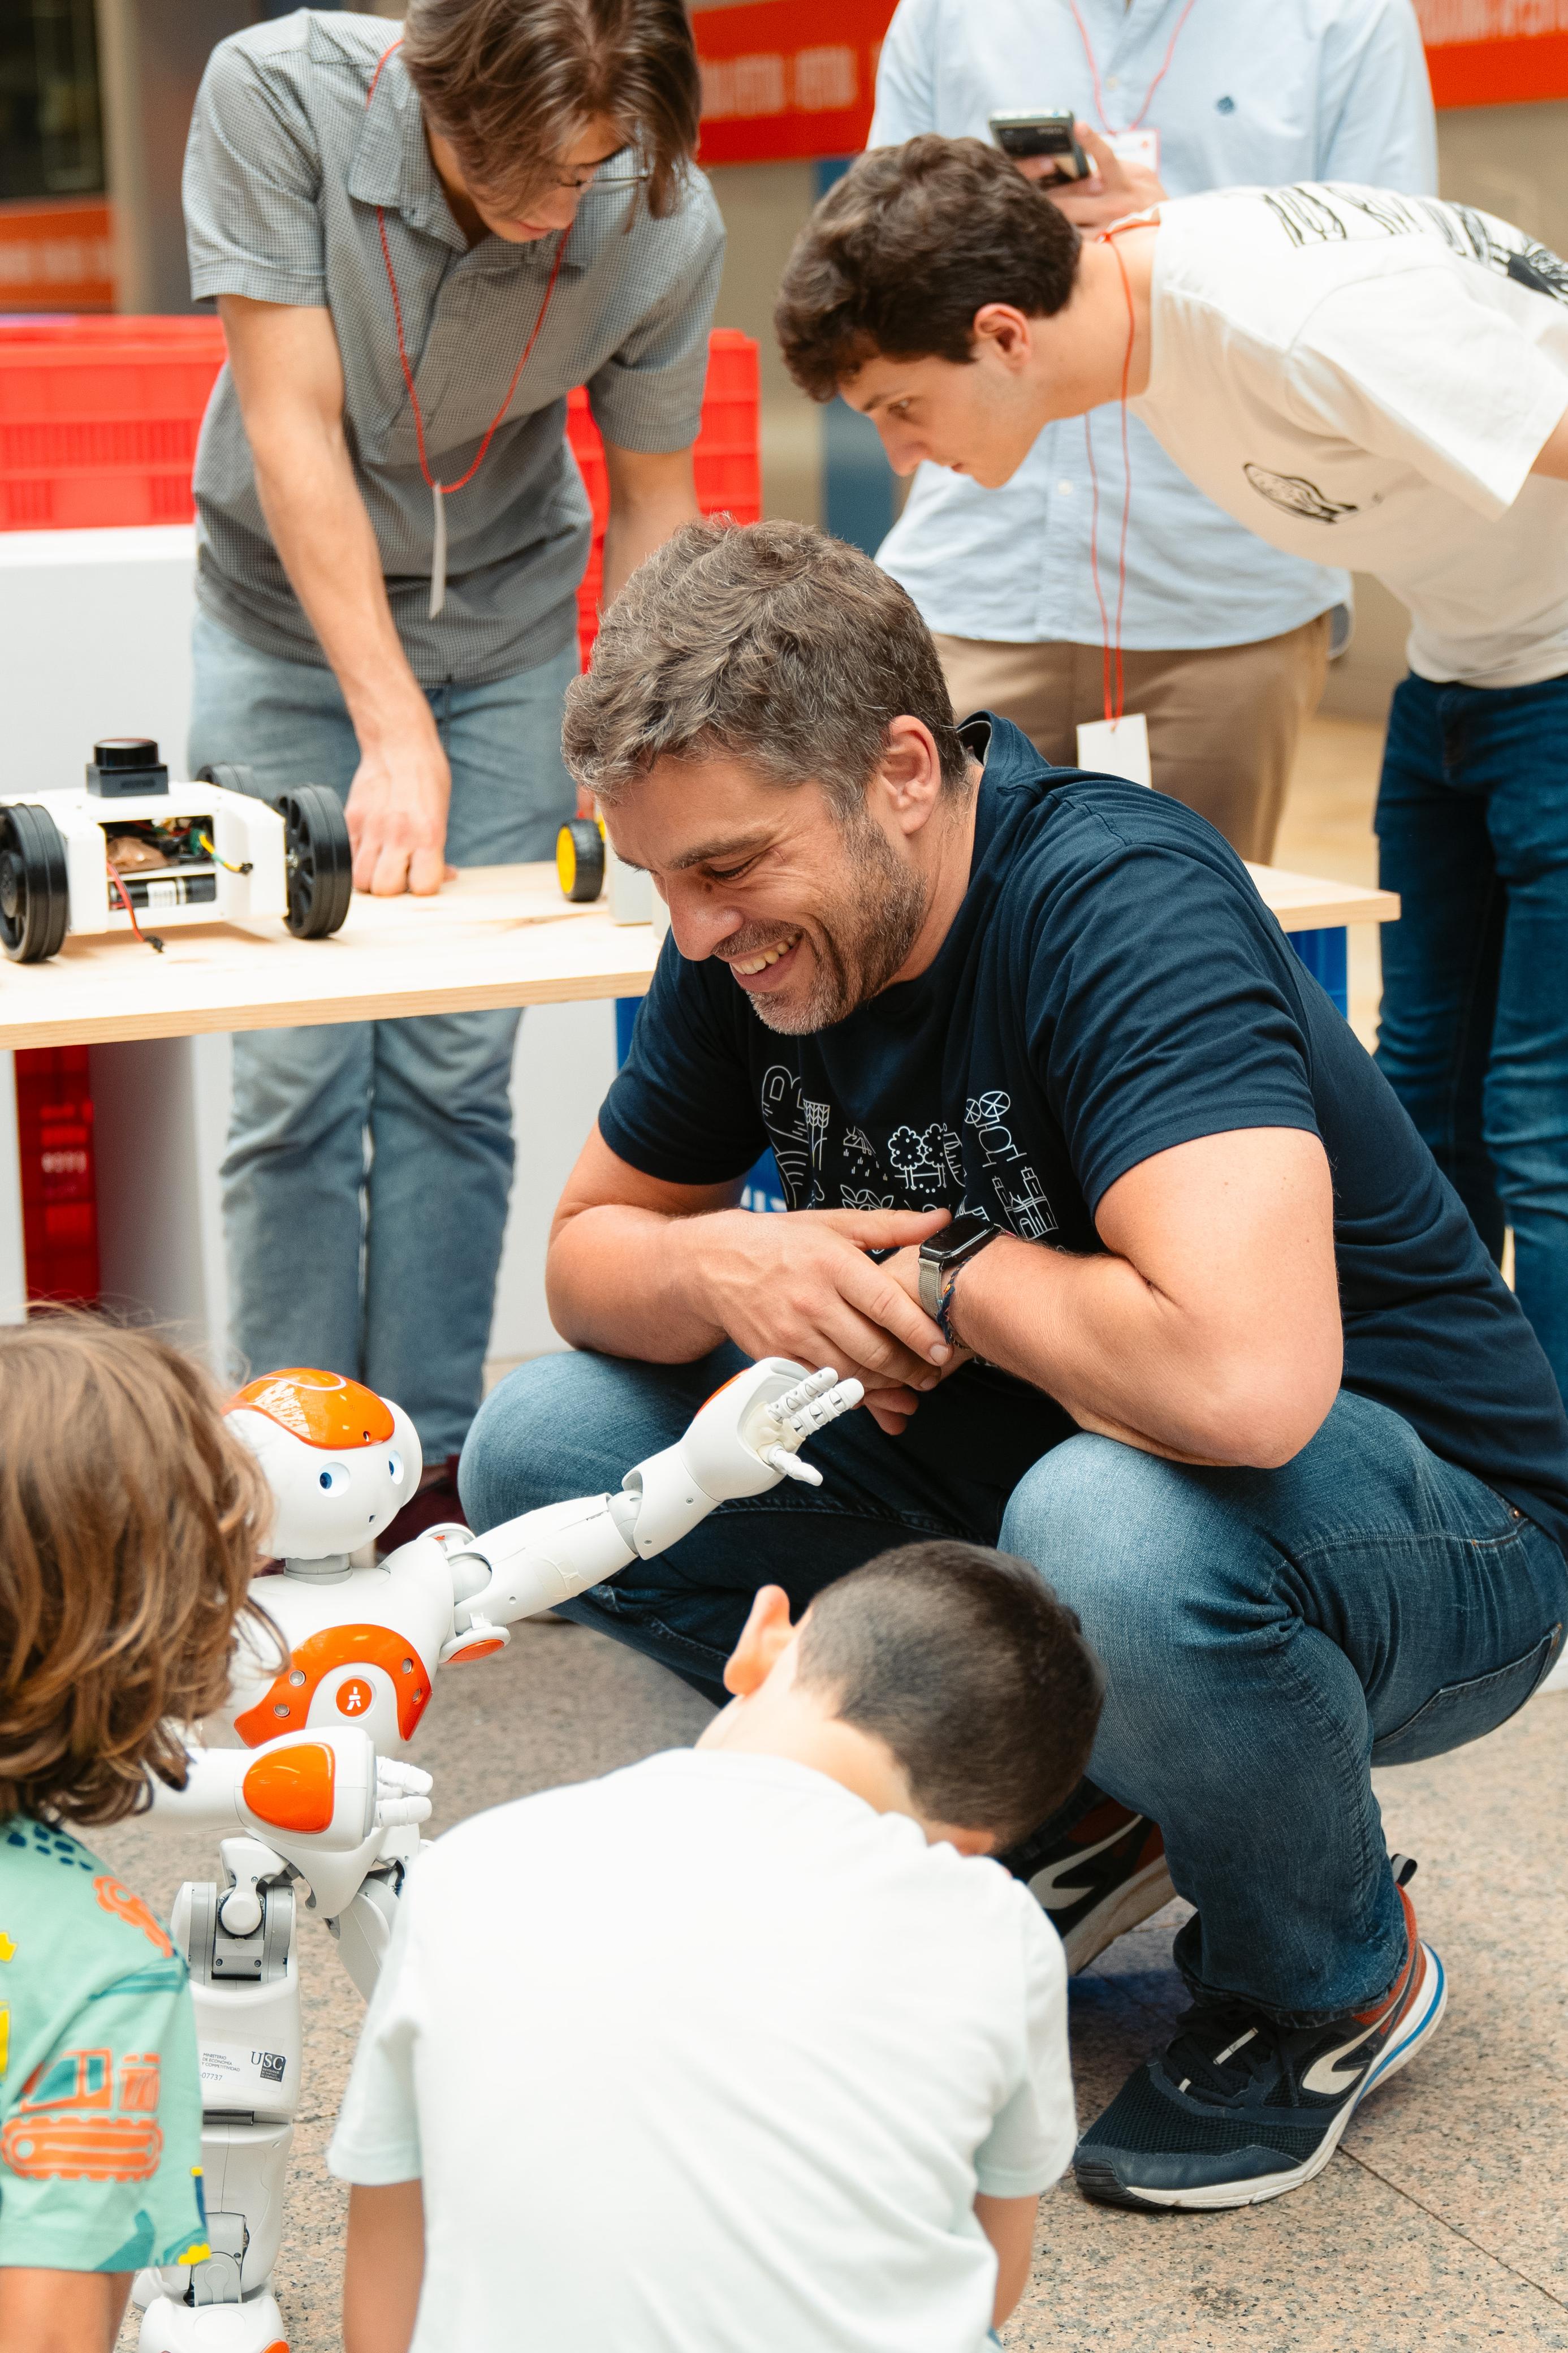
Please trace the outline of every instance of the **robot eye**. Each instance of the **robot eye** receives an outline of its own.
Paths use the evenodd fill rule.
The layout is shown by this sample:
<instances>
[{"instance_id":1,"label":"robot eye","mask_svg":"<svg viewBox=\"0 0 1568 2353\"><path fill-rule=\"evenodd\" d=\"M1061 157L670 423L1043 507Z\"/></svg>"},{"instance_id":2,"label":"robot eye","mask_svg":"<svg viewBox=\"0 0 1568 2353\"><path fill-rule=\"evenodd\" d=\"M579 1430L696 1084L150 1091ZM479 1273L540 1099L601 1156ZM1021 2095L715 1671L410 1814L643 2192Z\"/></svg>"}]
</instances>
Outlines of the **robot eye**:
<instances>
[{"instance_id":1,"label":"robot eye","mask_svg":"<svg viewBox=\"0 0 1568 2353\"><path fill-rule=\"evenodd\" d=\"M401 1483L404 1474L404 1462L400 1451L394 1450L387 1454L387 1466L390 1477L395 1485Z\"/></svg>"},{"instance_id":2,"label":"robot eye","mask_svg":"<svg viewBox=\"0 0 1568 2353\"><path fill-rule=\"evenodd\" d=\"M350 1474L346 1466L341 1463L330 1463L319 1472L319 1484L324 1492L334 1494L342 1492L348 1486Z\"/></svg>"}]
</instances>

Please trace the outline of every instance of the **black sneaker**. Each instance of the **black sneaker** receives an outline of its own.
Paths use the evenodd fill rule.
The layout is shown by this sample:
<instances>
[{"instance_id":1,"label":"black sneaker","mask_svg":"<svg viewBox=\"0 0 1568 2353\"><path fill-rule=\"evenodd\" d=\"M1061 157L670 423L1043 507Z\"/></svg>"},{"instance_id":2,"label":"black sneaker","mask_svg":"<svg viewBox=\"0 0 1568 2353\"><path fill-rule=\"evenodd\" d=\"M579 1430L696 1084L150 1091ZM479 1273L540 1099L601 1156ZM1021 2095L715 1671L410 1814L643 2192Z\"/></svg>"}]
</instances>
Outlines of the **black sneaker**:
<instances>
[{"instance_id":1,"label":"black sneaker","mask_svg":"<svg viewBox=\"0 0 1568 2353\"><path fill-rule=\"evenodd\" d=\"M1030 1854L1026 1867L1027 1884L1057 1928L1065 1947L1069 1974L1083 1970L1110 1943L1164 1906L1173 1896L1160 1826L1106 1797L1043 1858Z\"/></svg>"},{"instance_id":2,"label":"black sneaker","mask_svg":"<svg viewBox=\"0 0 1568 2353\"><path fill-rule=\"evenodd\" d=\"M1438 1957L1418 1939L1411 1901L1400 1887L1408 1938L1406 1962L1392 1992L1372 2010L1297 2031L1283 2027L1241 2002L1201 2001L1187 2013L1167 2051L1137 2072L1079 2143L1074 2163L1078 2185L1089 2199L1131 2209L1224 2209L1260 2202L1303 2185L1326 2166L1360 2100L1413 2058L1440 2023L1447 2000L1446 1978Z\"/></svg>"}]
</instances>

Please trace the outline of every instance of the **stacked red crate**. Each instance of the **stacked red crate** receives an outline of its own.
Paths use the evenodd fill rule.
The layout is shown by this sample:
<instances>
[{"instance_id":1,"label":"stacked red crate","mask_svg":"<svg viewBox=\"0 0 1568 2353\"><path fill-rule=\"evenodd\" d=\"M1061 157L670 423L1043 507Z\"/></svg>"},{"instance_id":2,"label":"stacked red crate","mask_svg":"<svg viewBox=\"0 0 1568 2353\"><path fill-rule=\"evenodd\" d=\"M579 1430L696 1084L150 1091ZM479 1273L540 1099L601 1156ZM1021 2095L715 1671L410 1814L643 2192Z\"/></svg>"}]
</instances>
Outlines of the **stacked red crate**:
<instances>
[{"instance_id":1,"label":"stacked red crate","mask_svg":"<svg viewBox=\"0 0 1568 2353\"><path fill-rule=\"evenodd\" d=\"M194 516L191 477L202 414L226 353L222 328L216 319L129 316L0 320L0 529L52 529L188 522ZM710 336L709 368L694 462L701 511L753 522L761 515L759 350L756 342L734 330L718 330ZM594 539L588 569L579 593L580 640L585 661L596 632L608 493L602 443L581 389L568 397L568 435L594 506Z\"/></svg>"},{"instance_id":2,"label":"stacked red crate","mask_svg":"<svg viewBox=\"0 0 1568 2353\"><path fill-rule=\"evenodd\" d=\"M27 1293L31 1303L92 1303L100 1297L100 1278L93 1136L93 1111L87 1047L18 1050L15 1055L19 1157Z\"/></svg>"},{"instance_id":3,"label":"stacked red crate","mask_svg":"<svg viewBox=\"0 0 1568 2353\"><path fill-rule=\"evenodd\" d=\"M740 523L760 520L762 510L760 452L760 353L757 342L735 330L715 330L710 336L708 371L694 464L697 498L703 514L730 513ZM594 509L594 541L588 567L579 591L579 636L583 660L586 665L596 632L602 579L604 534L608 508L608 486L601 438L591 417L586 392L578 389L568 396L567 433Z\"/></svg>"},{"instance_id":4,"label":"stacked red crate","mask_svg":"<svg viewBox=\"0 0 1568 2353\"><path fill-rule=\"evenodd\" d=\"M191 478L201 417L226 350L220 324L210 318L63 316L50 320L0 320L0 529L53 529L189 522L194 513Z\"/></svg>"}]
</instances>

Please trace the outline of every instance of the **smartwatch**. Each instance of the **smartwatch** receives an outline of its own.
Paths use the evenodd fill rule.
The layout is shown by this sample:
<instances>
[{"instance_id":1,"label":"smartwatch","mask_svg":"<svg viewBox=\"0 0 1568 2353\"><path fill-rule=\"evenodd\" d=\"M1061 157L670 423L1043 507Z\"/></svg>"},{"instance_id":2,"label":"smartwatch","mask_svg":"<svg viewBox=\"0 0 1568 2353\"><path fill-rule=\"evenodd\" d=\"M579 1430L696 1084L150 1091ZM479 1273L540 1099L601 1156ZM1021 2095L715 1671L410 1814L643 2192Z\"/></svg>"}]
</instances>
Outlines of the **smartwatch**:
<instances>
[{"instance_id":1,"label":"smartwatch","mask_svg":"<svg viewBox=\"0 0 1568 2353\"><path fill-rule=\"evenodd\" d=\"M919 1256L919 1292L921 1307L942 1328L945 1336L952 1340L945 1318L948 1293L957 1271L1005 1230L979 1213L965 1211L921 1246Z\"/></svg>"}]
</instances>

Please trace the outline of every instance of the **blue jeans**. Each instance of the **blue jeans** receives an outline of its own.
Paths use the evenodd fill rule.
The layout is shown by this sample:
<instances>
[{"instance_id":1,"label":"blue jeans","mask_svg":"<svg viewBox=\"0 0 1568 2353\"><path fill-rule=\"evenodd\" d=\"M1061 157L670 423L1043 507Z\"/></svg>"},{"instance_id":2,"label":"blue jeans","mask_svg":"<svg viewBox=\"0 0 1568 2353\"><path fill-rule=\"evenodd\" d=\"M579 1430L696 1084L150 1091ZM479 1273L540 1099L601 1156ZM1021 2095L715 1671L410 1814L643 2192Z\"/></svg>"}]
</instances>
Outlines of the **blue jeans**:
<instances>
[{"instance_id":1,"label":"blue jeans","mask_svg":"<svg viewBox=\"0 0 1568 2353\"><path fill-rule=\"evenodd\" d=\"M981 1486L921 1429L930 1399L900 1440L856 1411L811 1443L823 1488L783 1484L760 1499L723 1506L679 1545L570 1603L563 1611L661 1661L720 1701L720 1672L758 1586L781 1584L797 1609L836 1577L910 1535L958 1535L1028 1558L1075 1609L1108 1671L1108 1697L1090 1766L1094 1785L1163 1824L1173 1883L1198 1909L1178 1937L1177 1957L1194 1987L1240 1995L1284 2020L1307 2022L1368 2006L1388 1988L1403 1958L1404 1932L1368 1767L1426 1757L1482 1736L1521 1706L1557 1655L1568 1610L1568 1566L1555 1542L1471 1475L1437 1459L1392 1410L1345 1392L1310 1446L1280 1471L1193 1470L1083 1433L1022 1466L1009 1494ZM534 1359L492 1392L474 1423L459 1472L466 1518L481 1529L531 1506L616 1488L625 1469L677 1438L698 1403L742 1361L726 1347L695 1366L657 1366L577 1354Z\"/></svg>"},{"instance_id":2,"label":"blue jeans","mask_svg":"<svg viewBox=\"0 0 1568 2353\"><path fill-rule=\"evenodd\" d=\"M315 1364L360 1379L405 1406L432 1461L458 1450L479 1401L513 1167L510 1079L519 1013L504 1010L247 1033L234 1039L234 1103L223 1180L234 1343L249 1368ZM458 867L548 858L575 797L559 751L563 697L578 663L574 646L548 662L487 686L445 686L428 695L453 774L447 855ZM319 782L346 797L360 756L353 729L331 672L261 653L201 614L196 620L190 765L247 763L268 786Z\"/></svg>"},{"instance_id":3,"label":"blue jeans","mask_svg":"<svg viewBox=\"0 0 1568 2353\"><path fill-rule=\"evenodd\" d=\"M1438 685L1407 676L1394 695L1376 818L1382 883L1402 894L1402 919L1382 932L1384 989L1377 1060L1500 1263L1505 1226L1514 1229L1516 1291L1568 1399L1568 677L1513 690Z\"/></svg>"}]
</instances>

